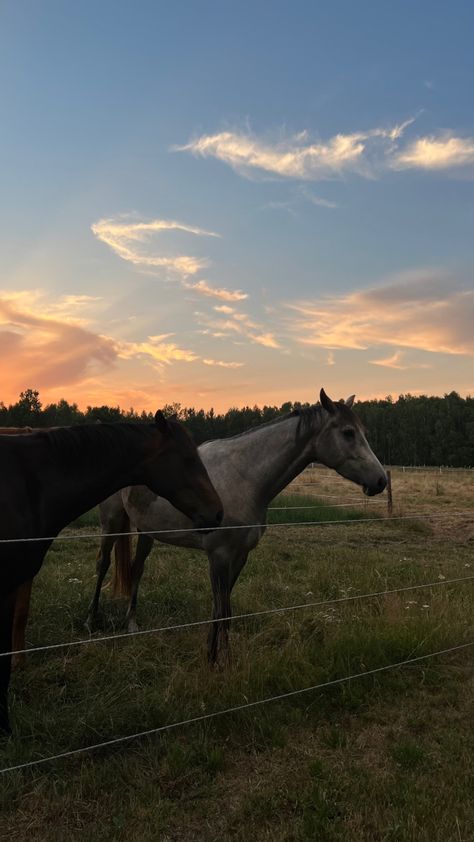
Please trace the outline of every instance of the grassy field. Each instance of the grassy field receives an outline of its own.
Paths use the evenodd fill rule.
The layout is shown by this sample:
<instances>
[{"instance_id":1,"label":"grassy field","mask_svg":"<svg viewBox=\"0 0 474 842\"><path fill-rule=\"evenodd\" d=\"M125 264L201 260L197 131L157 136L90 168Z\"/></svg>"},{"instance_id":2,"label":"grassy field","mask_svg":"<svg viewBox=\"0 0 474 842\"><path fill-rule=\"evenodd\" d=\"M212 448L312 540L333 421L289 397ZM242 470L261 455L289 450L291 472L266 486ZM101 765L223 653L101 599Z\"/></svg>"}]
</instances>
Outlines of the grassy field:
<instances>
[{"instance_id":1,"label":"grassy field","mask_svg":"<svg viewBox=\"0 0 474 842\"><path fill-rule=\"evenodd\" d=\"M1 795L0 840L8 840L159 840L163 842L210 842L258 840L294 842L336 840L467 841L474 837L473 783L474 647L449 654L130 742L3 776ZM233 622L231 666L210 672L205 663L205 626L30 655L26 667L13 675L11 700L15 738L0 748L0 766L7 766L340 678L473 640L473 581L244 619ZM435 517L418 521L387 519L378 498L366 502L353 487L319 468L273 506L302 506L289 512L272 511L270 521L333 521L325 524L270 528L244 570L234 591L233 608L238 614L474 575L474 517L454 515L455 511L474 511L474 484L471 475L424 476L394 473L395 514L430 510ZM96 538L54 544L35 587L27 642L37 645L86 637L82 626L93 587ZM143 629L208 618L211 609L206 558L200 553L156 545L142 581L138 620ZM123 631L125 601L109 599L105 589L98 636ZM93 512L74 528L89 532L96 521Z\"/></svg>"}]
</instances>

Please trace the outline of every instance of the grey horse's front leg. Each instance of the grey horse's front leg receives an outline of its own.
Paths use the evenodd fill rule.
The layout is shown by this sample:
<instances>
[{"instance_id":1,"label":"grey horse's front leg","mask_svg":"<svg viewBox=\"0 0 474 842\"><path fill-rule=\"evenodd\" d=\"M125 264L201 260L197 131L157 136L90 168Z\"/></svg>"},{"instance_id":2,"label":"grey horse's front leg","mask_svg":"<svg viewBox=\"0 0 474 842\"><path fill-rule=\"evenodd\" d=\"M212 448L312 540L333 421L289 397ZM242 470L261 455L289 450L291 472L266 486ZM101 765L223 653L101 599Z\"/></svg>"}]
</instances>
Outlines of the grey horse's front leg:
<instances>
[{"instance_id":1,"label":"grey horse's front leg","mask_svg":"<svg viewBox=\"0 0 474 842\"><path fill-rule=\"evenodd\" d=\"M128 632L132 633L138 631L138 625L136 620L137 600L139 586L142 575L143 575L145 562L152 549L154 539L148 535L140 533L138 539L134 562L132 566L131 573L132 582L131 589L131 595L126 617L128 625Z\"/></svg>"},{"instance_id":2,"label":"grey horse's front leg","mask_svg":"<svg viewBox=\"0 0 474 842\"><path fill-rule=\"evenodd\" d=\"M232 610L231 605L231 593L237 579L246 562L248 555L248 551L242 551L237 554L230 555L221 549L209 555L211 584L214 598L212 622L210 626L208 637L208 662L213 666L217 663L220 651L223 650L226 662L230 662L230 651L229 636Z\"/></svg>"},{"instance_id":3,"label":"grey horse's front leg","mask_svg":"<svg viewBox=\"0 0 474 842\"><path fill-rule=\"evenodd\" d=\"M111 554L116 538L107 536L102 538L100 551L96 561L96 568L97 578L95 590L92 601L89 606L88 615L84 625L89 634L92 630L97 616L99 604L102 585L106 574L109 568L111 560Z\"/></svg>"}]
</instances>

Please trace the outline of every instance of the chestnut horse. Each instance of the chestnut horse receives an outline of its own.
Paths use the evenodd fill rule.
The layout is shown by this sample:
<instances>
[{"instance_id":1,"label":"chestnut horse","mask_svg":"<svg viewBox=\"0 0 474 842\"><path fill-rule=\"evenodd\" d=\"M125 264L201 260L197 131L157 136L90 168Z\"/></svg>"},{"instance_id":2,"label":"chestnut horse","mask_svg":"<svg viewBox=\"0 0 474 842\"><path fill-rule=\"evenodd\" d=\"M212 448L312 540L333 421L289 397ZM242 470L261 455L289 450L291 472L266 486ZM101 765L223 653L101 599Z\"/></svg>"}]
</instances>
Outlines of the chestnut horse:
<instances>
[{"instance_id":1,"label":"chestnut horse","mask_svg":"<svg viewBox=\"0 0 474 842\"><path fill-rule=\"evenodd\" d=\"M221 501L211 482L191 437L175 419L167 419L158 411L153 423L89 424L51 430L39 430L29 434L0 436L0 509L2 516L0 523L0 731L9 733L8 690L11 666L12 630L15 600L18 588L36 575L53 540L66 525L121 488L130 485L143 485L168 500L188 517L197 528L212 529L221 523L223 515Z\"/></svg>"}]
</instances>

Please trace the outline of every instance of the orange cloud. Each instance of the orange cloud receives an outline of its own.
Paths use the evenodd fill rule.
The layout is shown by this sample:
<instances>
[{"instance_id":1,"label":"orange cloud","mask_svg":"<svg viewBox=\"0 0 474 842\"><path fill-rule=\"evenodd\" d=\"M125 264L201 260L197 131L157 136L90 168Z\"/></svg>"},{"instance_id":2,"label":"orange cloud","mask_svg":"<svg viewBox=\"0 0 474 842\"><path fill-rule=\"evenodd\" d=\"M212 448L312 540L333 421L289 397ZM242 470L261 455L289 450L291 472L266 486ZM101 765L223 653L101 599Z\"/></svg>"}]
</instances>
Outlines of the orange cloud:
<instances>
[{"instance_id":1,"label":"orange cloud","mask_svg":"<svg viewBox=\"0 0 474 842\"><path fill-rule=\"evenodd\" d=\"M30 292L5 293L0 298L0 352L3 364L1 398L7 402L16 399L20 391L28 387L37 388L47 396L61 391L60 397L68 387L74 386L74 398L81 393L86 393L88 402L93 401L94 386L106 372L109 380L109 386L102 389L102 402L110 398L113 381L115 391L119 383L131 377L143 379L144 372L151 369L161 375L167 366L181 363L232 369L241 368L242 362L204 358L192 349L180 347L172 338L172 334L149 336L144 341L128 341L98 334L80 324L73 315L77 307L90 306L94 300L87 296L63 296L54 301L49 300L40 290Z\"/></svg>"},{"instance_id":2,"label":"orange cloud","mask_svg":"<svg viewBox=\"0 0 474 842\"><path fill-rule=\"evenodd\" d=\"M287 304L293 316L288 319L288 327L296 342L332 349L342 348L363 350L378 346L394 346L451 354L474 355L474 339L472 328L474 317L474 290L463 288L451 276L434 271L423 270L406 274L383 286L360 290L344 295Z\"/></svg>"},{"instance_id":3,"label":"orange cloud","mask_svg":"<svg viewBox=\"0 0 474 842\"><path fill-rule=\"evenodd\" d=\"M44 389L63 384L74 384L97 370L109 369L117 361L117 347L112 339L95 334L64 317L60 320L49 316L39 316L26 308L27 293L0 297L0 352L2 360L2 395L16 395L18 391L31 385ZM35 293L29 301L36 306L39 293Z\"/></svg>"},{"instance_id":4,"label":"orange cloud","mask_svg":"<svg viewBox=\"0 0 474 842\"><path fill-rule=\"evenodd\" d=\"M230 290L223 288L214 287L204 280L200 280L196 282L183 282L183 286L187 289L192 290L207 297L211 297L231 302L237 302L248 298L248 294L240 290Z\"/></svg>"}]
</instances>

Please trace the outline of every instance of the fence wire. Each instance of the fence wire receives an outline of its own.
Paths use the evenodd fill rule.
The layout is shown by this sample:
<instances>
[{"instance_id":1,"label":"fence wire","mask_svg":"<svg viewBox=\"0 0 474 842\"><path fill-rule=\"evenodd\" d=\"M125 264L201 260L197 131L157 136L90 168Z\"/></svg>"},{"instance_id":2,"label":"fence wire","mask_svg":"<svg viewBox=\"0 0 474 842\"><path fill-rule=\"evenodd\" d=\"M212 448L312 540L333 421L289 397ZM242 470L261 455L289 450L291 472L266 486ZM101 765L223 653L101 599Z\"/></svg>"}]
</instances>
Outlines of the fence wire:
<instances>
[{"instance_id":1,"label":"fence wire","mask_svg":"<svg viewBox=\"0 0 474 842\"><path fill-rule=\"evenodd\" d=\"M385 517L373 517L347 518L343 520L322 520L268 523L232 524L210 528L206 527L176 527L171 529L151 530L140 530L140 534L149 536L160 535L181 534L189 532L200 533L205 533L257 528L262 529L268 529L286 527L323 525L328 526L342 526L355 523L364 523L377 522L381 523L422 519L438 520L447 518L468 517L474 517L474 510L439 513L427 512L420 512L407 515ZM97 531L93 533L63 533L53 536L40 536L20 538L0 538L0 544L63 541L104 537L118 537L137 536L137 531L103 533Z\"/></svg>"},{"instance_id":2,"label":"fence wire","mask_svg":"<svg viewBox=\"0 0 474 842\"><path fill-rule=\"evenodd\" d=\"M91 745L70 750L0 769L0 774L11 772L46 764L51 762L127 742L200 722L207 721L222 716L267 704L338 685L371 675L417 663L427 659L466 649L474 645L474 640L466 643L407 659L398 662L364 671L273 696L248 702L221 710L208 713L119 737L110 739Z\"/></svg>"},{"instance_id":3,"label":"fence wire","mask_svg":"<svg viewBox=\"0 0 474 842\"><path fill-rule=\"evenodd\" d=\"M325 600L301 603L290 606L278 607L252 612L216 618L200 620L148 629L139 629L134 631L98 637L91 637L68 642L63 642L0 653L0 657L23 654L31 654L35 653L110 641L115 641L140 636L155 634L164 632L181 630L233 620L244 620L260 616L265 616L300 610L363 600L363 599L383 597L399 593L435 587L443 585L456 584L474 580L474 575L441 580L362 594L356 594Z\"/></svg>"}]
</instances>

